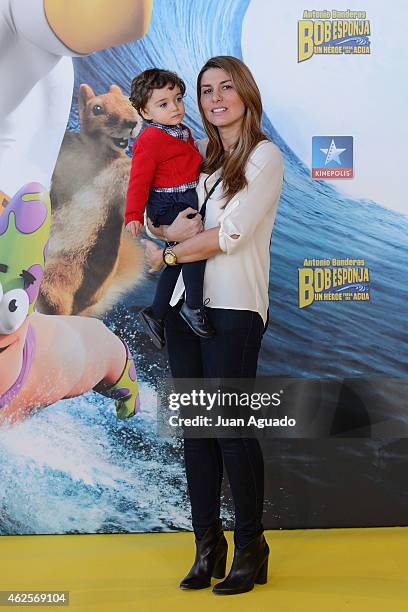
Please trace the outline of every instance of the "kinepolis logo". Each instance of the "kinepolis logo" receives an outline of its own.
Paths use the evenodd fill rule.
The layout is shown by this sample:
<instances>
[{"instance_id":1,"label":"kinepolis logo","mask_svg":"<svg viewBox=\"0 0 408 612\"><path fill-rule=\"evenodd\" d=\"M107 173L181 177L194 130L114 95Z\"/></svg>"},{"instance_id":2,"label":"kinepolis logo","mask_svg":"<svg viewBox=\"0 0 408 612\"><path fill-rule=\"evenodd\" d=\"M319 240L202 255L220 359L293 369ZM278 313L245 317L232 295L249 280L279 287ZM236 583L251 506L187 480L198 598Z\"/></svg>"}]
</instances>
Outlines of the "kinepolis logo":
<instances>
[{"instance_id":1,"label":"kinepolis logo","mask_svg":"<svg viewBox=\"0 0 408 612\"><path fill-rule=\"evenodd\" d=\"M370 40L371 30L370 21L366 19L366 11L308 10L304 10L303 19L298 21L298 63L308 60L314 55L338 55L343 54L356 55L371 54Z\"/></svg>"},{"instance_id":2,"label":"kinepolis logo","mask_svg":"<svg viewBox=\"0 0 408 612\"><path fill-rule=\"evenodd\" d=\"M303 266L298 269L299 308L307 307L315 301L345 302L350 301L370 301L370 274L364 259L353 259L349 258L343 259L333 258L331 259L304 259Z\"/></svg>"},{"instance_id":3,"label":"kinepolis logo","mask_svg":"<svg viewBox=\"0 0 408 612\"><path fill-rule=\"evenodd\" d=\"M317 180L340 179L350 179L354 177L353 162L353 137L349 136L314 136L312 139L312 178Z\"/></svg>"}]
</instances>

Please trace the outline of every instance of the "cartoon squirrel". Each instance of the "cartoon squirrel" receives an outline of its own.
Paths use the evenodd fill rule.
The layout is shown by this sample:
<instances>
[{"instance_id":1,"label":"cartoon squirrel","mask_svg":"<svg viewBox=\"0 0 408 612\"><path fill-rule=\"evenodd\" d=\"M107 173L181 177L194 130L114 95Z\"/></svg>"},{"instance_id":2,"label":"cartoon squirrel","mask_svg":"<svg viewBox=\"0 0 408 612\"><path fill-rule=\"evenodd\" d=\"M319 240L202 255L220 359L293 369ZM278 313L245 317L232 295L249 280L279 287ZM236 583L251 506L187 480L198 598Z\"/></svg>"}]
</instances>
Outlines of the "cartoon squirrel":
<instances>
[{"instance_id":1,"label":"cartoon squirrel","mask_svg":"<svg viewBox=\"0 0 408 612\"><path fill-rule=\"evenodd\" d=\"M77 396L93 388L99 392L115 400L118 419L124 419L134 415L139 409L139 397L135 366L126 344L116 336L97 318L66 316L48 316L34 311L47 257L51 210L50 198L44 188L39 183L32 183L23 187L9 202L0 218L0 425L10 425L21 420L40 407L46 406L64 398Z\"/></svg>"},{"instance_id":2,"label":"cartoon squirrel","mask_svg":"<svg viewBox=\"0 0 408 612\"><path fill-rule=\"evenodd\" d=\"M135 110L117 85L112 85L107 93L96 96L89 85L83 83L79 89L78 103L80 122L80 133L66 131L52 180L51 199L53 207L53 215L50 244L47 264L39 298L39 308L41 312L52 314L70 314L101 315L112 306L121 294L133 286L142 273L143 253L140 245L123 231L123 216L131 162L125 151L128 145L128 139L140 130L140 120Z\"/></svg>"}]
</instances>

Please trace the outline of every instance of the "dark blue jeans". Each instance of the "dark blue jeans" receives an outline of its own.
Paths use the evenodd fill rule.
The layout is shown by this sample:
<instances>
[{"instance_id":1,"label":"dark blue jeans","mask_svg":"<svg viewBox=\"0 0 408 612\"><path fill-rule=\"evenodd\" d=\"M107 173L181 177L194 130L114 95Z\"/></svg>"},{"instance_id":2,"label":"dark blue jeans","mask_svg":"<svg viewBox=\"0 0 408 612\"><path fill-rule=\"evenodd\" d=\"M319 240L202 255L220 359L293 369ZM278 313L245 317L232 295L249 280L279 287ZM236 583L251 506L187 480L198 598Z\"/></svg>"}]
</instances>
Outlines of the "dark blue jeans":
<instances>
[{"instance_id":1,"label":"dark blue jeans","mask_svg":"<svg viewBox=\"0 0 408 612\"><path fill-rule=\"evenodd\" d=\"M198 540L219 517L221 486L224 462L228 474L235 510L235 524L234 539L237 547L241 548L263 531L262 519L264 494L264 465L262 451L257 438L216 438L210 439L184 439L184 454L188 488L191 503L193 528ZM208 317L216 332L213 338L201 339L192 332L179 315L177 307L172 309L164 320L171 372L174 378L255 378L258 358L264 327L262 319L258 313L249 311L207 308Z\"/></svg>"}]
</instances>

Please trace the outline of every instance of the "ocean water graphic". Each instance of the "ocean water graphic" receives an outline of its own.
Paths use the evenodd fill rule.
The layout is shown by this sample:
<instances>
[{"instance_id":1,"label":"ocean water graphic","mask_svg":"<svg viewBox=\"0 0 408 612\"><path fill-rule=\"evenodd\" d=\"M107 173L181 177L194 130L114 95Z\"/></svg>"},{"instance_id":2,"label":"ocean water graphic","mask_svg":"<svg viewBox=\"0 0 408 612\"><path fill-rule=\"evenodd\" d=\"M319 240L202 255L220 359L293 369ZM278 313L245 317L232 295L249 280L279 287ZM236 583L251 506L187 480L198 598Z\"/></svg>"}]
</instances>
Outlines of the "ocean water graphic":
<instances>
[{"instance_id":1,"label":"ocean water graphic","mask_svg":"<svg viewBox=\"0 0 408 612\"><path fill-rule=\"evenodd\" d=\"M287 146L273 127L273 118L264 116L264 129L281 149L285 160L285 182L271 246L270 299L270 323L264 339L259 374L314 378L338 378L360 376L405 377L408 360L408 338L405 326L408 295L408 219L373 202L346 198L325 183L311 180L305 167ZM117 422L110 402L93 393L49 407L23 423L0 433L0 533L40 533L138 531L154 531L191 528L180 442L159 440L155 427L155 392L162 376L168 375L166 356L153 351L127 306L148 304L154 289L154 280L150 276L104 318L111 328L123 334L135 356L142 385L142 411L140 416L126 423ZM115 82L128 94L131 77L147 67L161 66L177 71L187 83L186 121L197 137L204 136L195 100L195 77L206 59L219 53L241 57L241 24L250 0L155 0L153 18L148 36L144 40L75 60L75 94L69 127L78 128L78 116L75 102L79 83L87 82L100 94ZM360 303L315 303L304 309L298 308L297 275L304 258L364 258L371 274L371 301ZM273 503L267 498L268 516L280 518L289 512L295 519L300 507L277 510L279 495ZM288 483L300 464L291 462L287 474ZM294 442L284 442L285 453L295 455ZM231 523L231 504L224 506L224 517ZM324 487L325 480L316 475L313 482L316 487ZM364 443L352 452L364 457ZM341 451L343 458L349 451L343 445ZM305 457L312 459L309 446Z\"/></svg>"}]
</instances>

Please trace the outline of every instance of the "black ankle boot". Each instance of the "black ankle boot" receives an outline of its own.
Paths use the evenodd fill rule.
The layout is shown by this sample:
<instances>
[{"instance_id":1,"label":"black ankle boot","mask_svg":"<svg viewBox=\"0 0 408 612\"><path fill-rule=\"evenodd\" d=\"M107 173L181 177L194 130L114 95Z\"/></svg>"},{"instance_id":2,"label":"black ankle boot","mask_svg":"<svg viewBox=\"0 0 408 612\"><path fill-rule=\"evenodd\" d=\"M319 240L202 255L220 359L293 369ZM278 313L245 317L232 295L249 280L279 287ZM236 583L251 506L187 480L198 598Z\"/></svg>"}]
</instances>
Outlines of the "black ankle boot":
<instances>
[{"instance_id":1,"label":"black ankle boot","mask_svg":"<svg viewBox=\"0 0 408 612\"><path fill-rule=\"evenodd\" d=\"M209 322L205 310L204 306L200 308L194 309L189 307L185 301L180 310L180 315L189 326L195 334L206 339L215 335L215 331Z\"/></svg>"},{"instance_id":2,"label":"black ankle boot","mask_svg":"<svg viewBox=\"0 0 408 612\"><path fill-rule=\"evenodd\" d=\"M200 540L196 540L196 554L195 561L188 575L180 582L180 589L202 589L211 586L211 577L222 578L225 576L225 572L227 553L227 542L222 529L221 521L219 521L208 529Z\"/></svg>"},{"instance_id":3,"label":"black ankle boot","mask_svg":"<svg viewBox=\"0 0 408 612\"><path fill-rule=\"evenodd\" d=\"M150 337L156 347L160 350L165 346L164 325L163 320L155 317L153 311L151 307L147 307L139 311L139 315L144 325L146 330Z\"/></svg>"},{"instance_id":4,"label":"black ankle boot","mask_svg":"<svg viewBox=\"0 0 408 612\"><path fill-rule=\"evenodd\" d=\"M231 569L225 580L214 586L213 593L220 595L229 595L243 593L252 590L255 583L264 585L267 581L267 575L269 548L263 534L255 538L242 549L235 548L233 561Z\"/></svg>"}]
</instances>

